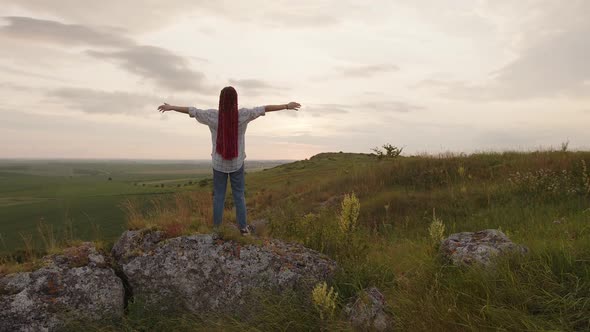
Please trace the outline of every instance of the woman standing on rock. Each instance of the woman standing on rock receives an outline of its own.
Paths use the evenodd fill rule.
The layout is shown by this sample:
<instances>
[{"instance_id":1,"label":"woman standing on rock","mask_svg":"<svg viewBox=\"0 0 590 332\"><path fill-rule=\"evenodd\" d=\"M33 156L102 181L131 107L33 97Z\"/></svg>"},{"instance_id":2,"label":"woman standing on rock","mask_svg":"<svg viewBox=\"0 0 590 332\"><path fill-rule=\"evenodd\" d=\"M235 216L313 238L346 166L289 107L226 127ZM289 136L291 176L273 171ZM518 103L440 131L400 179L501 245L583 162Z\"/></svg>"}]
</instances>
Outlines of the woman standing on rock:
<instances>
[{"instance_id":1,"label":"woman standing on rock","mask_svg":"<svg viewBox=\"0 0 590 332\"><path fill-rule=\"evenodd\" d=\"M302 105L295 102L279 105L269 105L252 108L244 108L238 109L238 96L236 90L229 85L221 90L218 109L200 109L193 107L187 107L173 106L166 103L158 107L159 112L174 111L187 114L199 122L208 126L211 132L212 144L213 180L214 193L213 202L213 221L215 229L220 227L222 220L228 175L231 184L238 225L241 235L249 235L254 229L247 224L244 192L245 188L244 170L245 150L244 136L249 122L268 112L290 109L298 110Z\"/></svg>"}]
</instances>

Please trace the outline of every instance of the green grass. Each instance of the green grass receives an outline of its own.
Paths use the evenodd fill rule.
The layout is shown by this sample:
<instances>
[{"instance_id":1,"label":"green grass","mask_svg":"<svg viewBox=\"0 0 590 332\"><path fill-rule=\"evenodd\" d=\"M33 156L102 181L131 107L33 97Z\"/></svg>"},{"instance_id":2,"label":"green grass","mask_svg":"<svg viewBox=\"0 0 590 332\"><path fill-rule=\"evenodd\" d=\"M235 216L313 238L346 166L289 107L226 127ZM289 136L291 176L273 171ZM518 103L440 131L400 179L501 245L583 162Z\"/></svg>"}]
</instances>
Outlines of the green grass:
<instances>
[{"instance_id":1,"label":"green grass","mask_svg":"<svg viewBox=\"0 0 590 332\"><path fill-rule=\"evenodd\" d=\"M246 195L250 218L265 218L270 221L264 235L291 241L296 241L330 256L338 262L340 269L330 284L339 294L336 316L323 320L310 302L310 294L265 294L248 303L255 309L246 314L197 316L180 312L164 315L144 312L140 303L132 304L130 313L122 322L92 327L98 330L252 330L351 330L350 325L340 313L342 308L364 288L376 285L385 294L394 329L413 331L590 331L590 185L587 181L588 171L583 169L582 160L590 166L590 152L535 151L403 157L381 161L368 154L324 153L309 159L279 166L247 175ZM428 228L433 219L433 210L444 223L446 234L500 227L513 241L529 247L528 255L499 258L492 269L453 267L439 257L436 245L429 238ZM139 204L127 211L131 225L156 225L173 236L199 230L209 219L207 194L210 189L198 186L182 195L151 202L148 213ZM354 232L342 233L338 225L343 194L353 192L361 200L358 226ZM234 222L229 191L225 223Z\"/></svg>"},{"instance_id":2,"label":"green grass","mask_svg":"<svg viewBox=\"0 0 590 332\"><path fill-rule=\"evenodd\" d=\"M74 239L114 241L126 227L126 215L120 204L130 199L146 206L153 199L170 200L175 194L189 192L197 190L210 191L211 170L208 163L110 161L19 161L5 160L0 162L0 254L25 249L21 234L27 236L31 235L36 249L44 249L37 230L38 223L42 221L52 225L55 236L63 240ZM250 172L275 165L280 162L265 162L254 161L248 164Z\"/></svg>"},{"instance_id":3,"label":"green grass","mask_svg":"<svg viewBox=\"0 0 590 332\"><path fill-rule=\"evenodd\" d=\"M322 154L309 160L282 166L252 176L249 180L254 193L249 200L260 214L271 220L271 235L299 242L334 257L342 268L334 283L341 297L341 302L346 302L361 289L372 286L379 286L388 299L388 308L394 317L396 329L426 331L537 330L590 330L590 197L584 192L580 161L590 161L590 152L545 152L527 153L485 153L472 155L404 157L393 160L378 161L368 155ZM427 236L433 209L446 225L446 234L500 227L513 241L529 246L530 254L524 257L511 257L497 262L493 270L456 268L441 261ZM347 240L337 234L337 219L342 194L355 191L361 202L360 230ZM508 180L516 173L534 172L540 169L552 170L547 177L536 179L540 184L525 183L515 184ZM564 170L574 175L566 179L554 176ZM310 227L306 215L311 212L317 217ZM542 185L554 182L560 184L555 191Z\"/></svg>"}]
</instances>

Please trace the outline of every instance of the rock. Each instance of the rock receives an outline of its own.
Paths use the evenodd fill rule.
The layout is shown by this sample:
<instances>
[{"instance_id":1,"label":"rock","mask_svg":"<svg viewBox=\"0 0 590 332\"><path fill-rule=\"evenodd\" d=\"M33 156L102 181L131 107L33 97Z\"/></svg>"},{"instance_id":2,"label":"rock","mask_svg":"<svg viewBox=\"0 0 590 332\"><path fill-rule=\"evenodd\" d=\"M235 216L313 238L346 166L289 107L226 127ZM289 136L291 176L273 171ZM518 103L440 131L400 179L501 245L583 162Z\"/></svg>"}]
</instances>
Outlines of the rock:
<instances>
[{"instance_id":1,"label":"rock","mask_svg":"<svg viewBox=\"0 0 590 332\"><path fill-rule=\"evenodd\" d=\"M163 240L161 233L142 230L125 232L113 248L113 256L118 262L126 276L136 299L140 298L147 305L157 305L159 310L168 310L170 305L197 313L209 311L230 311L245 303L248 291L259 289L268 290L299 289L310 290L317 282L330 278L336 269L335 262L317 252L297 244L290 244L275 240L266 240L262 245L243 245L233 241L225 241L214 235L204 234L184 236Z\"/></svg>"},{"instance_id":2,"label":"rock","mask_svg":"<svg viewBox=\"0 0 590 332\"><path fill-rule=\"evenodd\" d=\"M348 303L344 309L345 314L355 329L361 331L384 331L392 329L392 322L390 317L385 311L385 297L376 287L372 287L362 291L352 302Z\"/></svg>"},{"instance_id":3,"label":"rock","mask_svg":"<svg viewBox=\"0 0 590 332\"><path fill-rule=\"evenodd\" d=\"M97 321L105 319L117 319L122 317L124 309L124 289L121 281L110 267L106 265L105 259L95 248L92 243L88 242L76 247L66 249L63 254L47 256L43 259L43 267L32 272L24 272L11 274L0 278L0 331L53 331L58 330L66 323L71 320Z\"/></svg>"},{"instance_id":4,"label":"rock","mask_svg":"<svg viewBox=\"0 0 590 332\"><path fill-rule=\"evenodd\" d=\"M122 234L122 235L114 245L112 249L111 253L115 261L119 263L126 260L129 256L137 256L154 248L156 244L165 238L164 232L160 231L153 231L146 229L140 230L129 230Z\"/></svg>"},{"instance_id":5,"label":"rock","mask_svg":"<svg viewBox=\"0 0 590 332\"><path fill-rule=\"evenodd\" d=\"M518 252L524 254L529 250L524 246L513 243L503 232L495 229L488 229L476 232L464 232L452 234L441 242L440 251L443 256L457 265L470 265L474 263L480 263L486 265L490 265L492 257L502 254L506 254L512 252Z\"/></svg>"}]
</instances>

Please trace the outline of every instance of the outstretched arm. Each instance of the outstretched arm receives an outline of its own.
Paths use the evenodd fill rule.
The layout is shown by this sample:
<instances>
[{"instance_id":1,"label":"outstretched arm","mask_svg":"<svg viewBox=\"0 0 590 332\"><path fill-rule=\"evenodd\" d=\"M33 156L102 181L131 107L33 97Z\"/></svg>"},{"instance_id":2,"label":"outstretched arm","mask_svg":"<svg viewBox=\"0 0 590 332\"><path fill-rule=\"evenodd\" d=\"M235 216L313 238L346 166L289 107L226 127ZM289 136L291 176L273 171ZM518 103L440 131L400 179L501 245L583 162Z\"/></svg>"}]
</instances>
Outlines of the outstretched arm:
<instances>
[{"instance_id":1,"label":"outstretched arm","mask_svg":"<svg viewBox=\"0 0 590 332\"><path fill-rule=\"evenodd\" d=\"M162 112L163 113L167 111L176 111L181 113L188 114L189 112L189 107L175 106L170 105L166 103L164 103L158 107L158 111Z\"/></svg>"},{"instance_id":2,"label":"outstretched arm","mask_svg":"<svg viewBox=\"0 0 590 332\"><path fill-rule=\"evenodd\" d=\"M265 108L265 112L269 112L282 110L287 109L293 109L297 111L301 106L299 103L293 102L291 102L287 104L275 105L266 105Z\"/></svg>"},{"instance_id":3,"label":"outstretched arm","mask_svg":"<svg viewBox=\"0 0 590 332\"><path fill-rule=\"evenodd\" d=\"M217 111L212 109L204 110L195 108L195 107L174 106L164 103L158 107L158 110L163 113L167 111L175 111L180 113L187 114L192 118L195 118L199 122L208 126L212 126L217 118Z\"/></svg>"}]
</instances>

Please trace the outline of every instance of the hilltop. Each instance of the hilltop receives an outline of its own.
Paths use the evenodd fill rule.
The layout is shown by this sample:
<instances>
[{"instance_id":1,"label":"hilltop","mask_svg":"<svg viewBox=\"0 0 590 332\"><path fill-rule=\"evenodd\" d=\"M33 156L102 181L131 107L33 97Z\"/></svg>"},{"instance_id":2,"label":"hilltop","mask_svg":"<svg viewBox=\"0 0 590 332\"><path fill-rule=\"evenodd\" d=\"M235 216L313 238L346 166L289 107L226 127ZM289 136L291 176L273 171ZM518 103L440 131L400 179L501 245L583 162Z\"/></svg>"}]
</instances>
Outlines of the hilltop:
<instances>
[{"instance_id":1,"label":"hilltop","mask_svg":"<svg viewBox=\"0 0 590 332\"><path fill-rule=\"evenodd\" d=\"M340 268L328 287L333 287L335 306L340 309L366 289L377 287L385 298L385 309L394 319L393 327L400 330L471 330L492 329L582 330L590 328L590 233L587 228L590 221L590 152L550 151L516 152L406 156L379 159L370 154L324 153L302 160L246 174L246 193L250 220L261 223L256 241L270 238L299 243L334 259ZM293 330L340 329L347 326L339 314L318 317L318 310L303 300L304 294L286 298L269 297L263 304L264 309L247 322L239 322L226 315L217 317L163 316L142 319L132 314L143 311L138 303L130 305L131 315L122 323L130 329L155 329L182 325L188 330L198 326L270 330L283 326L292 326ZM145 202L129 201L125 208L129 229L154 229L171 238L209 232L211 216L211 183L161 199ZM439 259L440 235L486 230L495 229L527 248L527 255L499 259L493 268L458 268ZM228 193L225 225L235 223L230 193ZM354 227L343 228L342 221L353 219ZM358 211L354 206L350 197L358 198ZM235 241L244 241L230 232L229 237ZM104 241L100 244L108 250L112 244Z\"/></svg>"}]
</instances>

